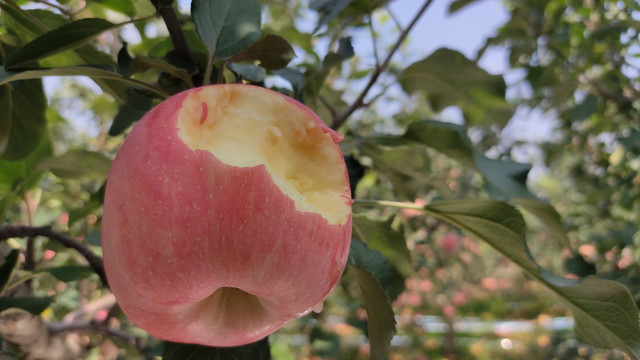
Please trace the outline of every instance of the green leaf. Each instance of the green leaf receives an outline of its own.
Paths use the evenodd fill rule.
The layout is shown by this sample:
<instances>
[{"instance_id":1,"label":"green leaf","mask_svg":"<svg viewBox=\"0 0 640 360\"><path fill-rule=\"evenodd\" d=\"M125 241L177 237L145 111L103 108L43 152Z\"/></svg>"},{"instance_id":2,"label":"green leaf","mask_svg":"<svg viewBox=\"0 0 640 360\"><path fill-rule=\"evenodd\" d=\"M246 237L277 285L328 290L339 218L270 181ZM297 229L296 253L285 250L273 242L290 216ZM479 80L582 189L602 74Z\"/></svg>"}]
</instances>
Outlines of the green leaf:
<instances>
[{"instance_id":1,"label":"green leaf","mask_svg":"<svg viewBox=\"0 0 640 360\"><path fill-rule=\"evenodd\" d=\"M576 331L584 342L603 348L614 348L625 352L634 359L640 359L640 332L638 310L630 293L623 285L613 281L590 277L578 280L559 277L554 275L537 265L531 257L526 246L525 237L526 225L520 213L512 206L503 202L487 200L439 201L424 207L425 211L466 231L488 244L518 265L527 274L540 282L556 295L571 312L576 322Z\"/></svg>"},{"instance_id":2,"label":"green leaf","mask_svg":"<svg viewBox=\"0 0 640 360\"><path fill-rule=\"evenodd\" d=\"M37 315L46 309L53 302L53 297L42 298L40 297L22 297L18 298L0 297L0 312L10 308L17 308L25 310L32 314Z\"/></svg>"},{"instance_id":3,"label":"green leaf","mask_svg":"<svg viewBox=\"0 0 640 360\"><path fill-rule=\"evenodd\" d=\"M279 75L290 83L292 87L293 91L293 97L301 102L303 93L304 83L304 75L299 71L290 67L286 67L288 68L281 69L274 72L274 74Z\"/></svg>"},{"instance_id":4,"label":"green leaf","mask_svg":"<svg viewBox=\"0 0 640 360\"><path fill-rule=\"evenodd\" d=\"M593 114L597 112L598 108L598 97L592 94L588 94L582 102L576 106L571 110L571 122L577 122L582 121L587 119Z\"/></svg>"},{"instance_id":5,"label":"green leaf","mask_svg":"<svg viewBox=\"0 0 640 360\"><path fill-rule=\"evenodd\" d=\"M34 17L29 15L29 12L23 10L14 4L9 4L2 1L0 5L1 14L4 18L5 16L14 21L5 21L9 24L2 24L11 26L17 33L21 32L26 35L32 35L30 36L38 35L43 32L47 27ZM47 11L47 13L52 14L52 13Z\"/></svg>"},{"instance_id":6,"label":"green leaf","mask_svg":"<svg viewBox=\"0 0 640 360\"><path fill-rule=\"evenodd\" d=\"M463 166L480 172L486 181L485 185L493 197L499 199L522 198L533 198L526 185L526 179L531 166L527 164L518 163L510 161L493 159L488 158L474 147L466 133L466 129L460 125L430 120L411 122L403 136L390 136L371 138L372 142L390 146L406 146L407 142L420 144L432 148L457 161Z\"/></svg>"},{"instance_id":7,"label":"green leaf","mask_svg":"<svg viewBox=\"0 0 640 360\"><path fill-rule=\"evenodd\" d=\"M164 98L171 96L162 90L141 81L127 78L115 72L113 68L108 67L90 66L63 66L65 67L48 68L14 69L11 71L7 71L0 66L0 86L15 81L29 79L37 79L48 76L86 76L91 78L116 80L120 82L135 86L139 86L151 91Z\"/></svg>"},{"instance_id":8,"label":"green leaf","mask_svg":"<svg viewBox=\"0 0 640 360\"><path fill-rule=\"evenodd\" d=\"M361 148L362 154L370 157L373 161L372 168L391 181L397 193L402 199L413 200L423 192L428 183L428 178L425 174L425 169L429 169L431 162L427 150L421 145L408 143L409 146L386 147L377 145L371 142L363 142Z\"/></svg>"},{"instance_id":9,"label":"green leaf","mask_svg":"<svg viewBox=\"0 0 640 360\"><path fill-rule=\"evenodd\" d=\"M148 96L133 89L129 89L127 92L127 100L125 104L120 107L118 113L114 119L109 131L109 135L114 136L118 135L125 131L132 124L144 116L153 106L153 100Z\"/></svg>"},{"instance_id":10,"label":"green leaf","mask_svg":"<svg viewBox=\"0 0 640 360\"><path fill-rule=\"evenodd\" d=\"M262 82L266 79L267 73L265 69L256 65L250 64L238 64L232 63L227 66L232 70L232 71L239 75L244 79L248 80L252 82Z\"/></svg>"},{"instance_id":11,"label":"green leaf","mask_svg":"<svg viewBox=\"0 0 640 360\"><path fill-rule=\"evenodd\" d=\"M14 249L4 258L4 263L0 267L0 292L3 291L9 282L12 273L18 262L18 258L21 251Z\"/></svg>"},{"instance_id":12,"label":"green leaf","mask_svg":"<svg viewBox=\"0 0 640 360\"><path fill-rule=\"evenodd\" d=\"M370 272L357 266L350 265L348 269L354 273L360 289L367 314L368 331L370 350L370 360L379 360L386 359L390 348L390 342L395 332L395 316L390 302L385 293L376 279Z\"/></svg>"},{"instance_id":13,"label":"green leaf","mask_svg":"<svg viewBox=\"0 0 640 360\"><path fill-rule=\"evenodd\" d=\"M353 235L358 239L365 242L371 250L379 251L387 259L405 276L407 276L414 271L411 263L411 257L409 249L407 247L405 237L403 231L397 231L392 228L393 217L383 220L373 220L362 214L357 214L353 216Z\"/></svg>"},{"instance_id":14,"label":"green leaf","mask_svg":"<svg viewBox=\"0 0 640 360\"><path fill-rule=\"evenodd\" d=\"M9 161L0 159L0 197L9 196L10 193L19 191L30 188L36 185L40 174L36 169L36 164L42 159L51 155L53 150L50 137L45 135L37 148L26 158L20 161Z\"/></svg>"},{"instance_id":15,"label":"green leaf","mask_svg":"<svg viewBox=\"0 0 640 360\"><path fill-rule=\"evenodd\" d=\"M199 345L186 344L169 342L165 342L164 350L162 356L163 360L256 360L266 360L271 358L268 337L257 342L237 347L216 348Z\"/></svg>"},{"instance_id":16,"label":"green leaf","mask_svg":"<svg viewBox=\"0 0 640 360\"><path fill-rule=\"evenodd\" d=\"M128 43L124 42L123 41L122 46L117 55L117 60L118 68L121 74L126 77L131 77L131 69L133 60L131 56L128 51Z\"/></svg>"},{"instance_id":17,"label":"green leaf","mask_svg":"<svg viewBox=\"0 0 640 360\"><path fill-rule=\"evenodd\" d=\"M37 271L37 273L48 273L52 275L59 280L65 282L69 282L77 280L88 277L95 273L93 269L89 266L73 265L66 265L62 266L42 269Z\"/></svg>"},{"instance_id":18,"label":"green leaf","mask_svg":"<svg viewBox=\"0 0 640 360\"><path fill-rule=\"evenodd\" d=\"M378 282L389 298L394 299L404 290L404 278L383 254L379 251L370 249L363 241L356 239L352 239L347 264L355 266L364 269L372 274Z\"/></svg>"},{"instance_id":19,"label":"green leaf","mask_svg":"<svg viewBox=\"0 0 640 360\"><path fill-rule=\"evenodd\" d=\"M293 58L295 58L295 53L293 49L285 39L279 36L269 34L264 38L257 41L240 53L232 57L228 60L229 62L252 61L256 60L260 62L259 65L268 70L277 70L286 67Z\"/></svg>"},{"instance_id":20,"label":"green leaf","mask_svg":"<svg viewBox=\"0 0 640 360\"><path fill-rule=\"evenodd\" d=\"M96 152L80 149L71 150L62 155L43 159L36 165L36 169L42 171L50 171L59 178L83 178L106 179L111 165L111 160Z\"/></svg>"},{"instance_id":21,"label":"green leaf","mask_svg":"<svg viewBox=\"0 0 640 360\"><path fill-rule=\"evenodd\" d=\"M519 206L531 214L538 219L547 231L549 231L551 238L564 247L570 248L570 242L566 230L563 225L561 217L558 213L549 203L533 198L515 198L510 200L516 205Z\"/></svg>"},{"instance_id":22,"label":"green leaf","mask_svg":"<svg viewBox=\"0 0 640 360\"><path fill-rule=\"evenodd\" d=\"M462 9L468 5L473 3L478 0L455 0L450 4L449 9L449 14L453 14Z\"/></svg>"},{"instance_id":23,"label":"green leaf","mask_svg":"<svg viewBox=\"0 0 640 360\"><path fill-rule=\"evenodd\" d=\"M164 59L154 58L146 56L137 56L132 60L131 67L131 74L141 73L151 69L155 69L173 76L184 81L188 86L193 87L190 75L187 70L178 68L172 65Z\"/></svg>"},{"instance_id":24,"label":"green leaf","mask_svg":"<svg viewBox=\"0 0 640 360\"><path fill-rule=\"evenodd\" d=\"M424 94L435 111L440 111L449 106L456 106L460 107L469 125L484 124L494 124L505 125L510 119L513 113L513 107L505 101L506 85L502 76L489 74L474 62L468 59L462 54L453 50L441 48L428 57L407 67L399 79L404 90L408 93L420 92Z\"/></svg>"},{"instance_id":25,"label":"green leaf","mask_svg":"<svg viewBox=\"0 0 640 360\"><path fill-rule=\"evenodd\" d=\"M193 0L191 11L198 34L209 51L219 58L226 58L237 54L259 39L260 35L261 15L261 9L259 0Z\"/></svg>"},{"instance_id":26,"label":"green leaf","mask_svg":"<svg viewBox=\"0 0 640 360\"><path fill-rule=\"evenodd\" d=\"M104 31L114 28L118 26L108 21L97 18L88 18L72 22L50 31L38 37L25 45L10 56L7 60L5 66L9 68L17 65L34 61L68 50L74 49L91 40Z\"/></svg>"},{"instance_id":27,"label":"green leaf","mask_svg":"<svg viewBox=\"0 0 640 360\"><path fill-rule=\"evenodd\" d=\"M4 135L0 135L0 153L5 160L15 161L23 159L36 149L46 131L46 120L45 111L47 106L41 80L29 80L14 83L10 85L0 84L0 104L3 110L3 114L0 118L0 129L8 130ZM0 66L0 80L4 69Z\"/></svg>"}]
</instances>

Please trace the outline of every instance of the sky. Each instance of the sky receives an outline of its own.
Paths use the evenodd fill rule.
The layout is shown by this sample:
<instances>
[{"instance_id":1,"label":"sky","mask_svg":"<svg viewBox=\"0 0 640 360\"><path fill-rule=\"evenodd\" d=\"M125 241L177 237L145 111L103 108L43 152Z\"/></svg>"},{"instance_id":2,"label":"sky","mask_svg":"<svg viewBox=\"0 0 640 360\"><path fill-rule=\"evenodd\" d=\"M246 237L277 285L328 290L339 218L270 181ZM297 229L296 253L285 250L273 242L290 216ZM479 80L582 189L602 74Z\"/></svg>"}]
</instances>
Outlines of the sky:
<instances>
[{"instance_id":1,"label":"sky","mask_svg":"<svg viewBox=\"0 0 640 360\"><path fill-rule=\"evenodd\" d=\"M478 50L482 47L487 38L496 34L499 27L509 19L509 15L503 4L498 0L478 0L453 14L448 14L448 9L453 0L435 0L418 22L412 31L409 38L409 49L419 57L414 60L424 57L441 47L446 47L460 51L468 57L474 59ZM414 0L393 0L390 5L390 9L404 25L408 24L422 5L424 1ZM495 74L507 71L506 53L493 50L482 59L480 65L488 71Z\"/></svg>"}]
</instances>

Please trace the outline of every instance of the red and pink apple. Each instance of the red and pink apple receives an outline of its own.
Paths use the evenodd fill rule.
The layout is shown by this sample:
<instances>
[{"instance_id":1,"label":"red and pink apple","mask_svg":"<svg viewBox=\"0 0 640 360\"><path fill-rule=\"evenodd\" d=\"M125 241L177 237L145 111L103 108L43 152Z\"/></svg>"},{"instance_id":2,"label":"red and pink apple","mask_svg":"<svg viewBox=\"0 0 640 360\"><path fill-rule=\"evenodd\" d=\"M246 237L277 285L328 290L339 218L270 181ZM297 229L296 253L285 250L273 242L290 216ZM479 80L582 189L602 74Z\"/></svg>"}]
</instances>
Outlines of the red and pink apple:
<instances>
[{"instance_id":1,"label":"red and pink apple","mask_svg":"<svg viewBox=\"0 0 640 360\"><path fill-rule=\"evenodd\" d=\"M351 232L351 202L347 171L338 143L343 137L330 129L310 109L290 98L260 87L236 84L209 86L188 90L165 100L142 118L126 138L113 163L107 184L102 225L102 242L104 261L109 284L123 310L133 322L153 335L166 340L215 346L235 346L256 341L275 331L289 321L320 307L342 274L348 255Z\"/></svg>"}]
</instances>

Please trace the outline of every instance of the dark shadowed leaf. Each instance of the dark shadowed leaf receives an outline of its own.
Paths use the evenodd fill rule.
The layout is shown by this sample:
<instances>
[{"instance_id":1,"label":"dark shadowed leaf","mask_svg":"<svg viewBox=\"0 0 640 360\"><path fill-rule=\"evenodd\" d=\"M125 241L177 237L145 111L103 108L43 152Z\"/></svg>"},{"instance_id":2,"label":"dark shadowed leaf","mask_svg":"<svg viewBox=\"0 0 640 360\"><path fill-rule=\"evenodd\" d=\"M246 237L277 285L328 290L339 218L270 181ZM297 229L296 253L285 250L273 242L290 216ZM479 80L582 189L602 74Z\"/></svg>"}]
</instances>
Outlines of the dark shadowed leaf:
<instances>
[{"instance_id":1,"label":"dark shadowed leaf","mask_svg":"<svg viewBox=\"0 0 640 360\"><path fill-rule=\"evenodd\" d=\"M266 360L271 359L270 349L269 345L268 338L265 338L260 341L242 346L236 347L217 348L198 345L186 344L169 342L165 342L164 350L162 356L162 360L255 360Z\"/></svg>"},{"instance_id":2,"label":"dark shadowed leaf","mask_svg":"<svg viewBox=\"0 0 640 360\"><path fill-rule=\"evenodd\" d=\"M96 36L105 31L119 26L105 20L97 18L90 18L75 21L64 25L54 30L48 32L38 37L25 45L8 58L5 65L8 68L17 65L38 60L60 52L76 48L91 40Z\"/></svg>"},{"instance_id":3,"label":"dark shadowed leaf","mask_svg":"<svg viewBox=\"0 0 640 360\"><path fill-rule=\"evenodd\" d=\"M344 37L340 39L339 40L339 46L337 52L338 56L339 55L345 59L347 59L355 55L355 53L354 49L352 45L352 39L349 35L349 37Z\"/></svg>"},{"instance_id":4,"label":"dark shadowed leaf","mask_svg":"<svg viewBox=\"0 0 640 360\"><path fill-rule=\"evenodd\" d=\"M47 268L37 271L39 273L48 273L52 275L59 280L64 282L68 282L81 279L90 276L95 273L92 268L88 266L74 265L66 265L64 266L55 267L51 268Z\"/></svg>"},{"instance_id":5,"label":"dark shadowed leaf","mask_svg":"<svg viewBox=\"0 0 640 360\"><path fill-rule=\"evenodd\" d=\"M207 48L211 52L218 58L226 58L237 54L259 39L260 35L261 13L260 1L256 0L193 0L191 10L197 32Z\"/></svg>"},{"instance_id":6,"label":"dark shadowed leaf","mask_svg":"<svg viewBox=\"0 0 640 360\"><path fill-rule=\"evenodd\" d=\"M2 116L0 116L0 129L8 130L4 135L0 135L0 153L5 160L16 161L26 158L39 144L46 129L46 122L45 111L47 106L41 80L26 80L0 86L0 105L2 105ZM0 82L4 72L0 66Z\"/></svg>"},{"instance_id":7,"label":"dark shadowed leaf","mask_svg":"<svg viewBox=\"0 0 640 360\"><path fill-rule=\"evenodd\" d=\"M258 60L261 66L269 70L277 70L286 67L289 62L295 57L295 53L293 49L285 39L279 36L270 34L252 44L242 52L234 56L229 59L230 62L251 61Z\"/></svg>"},{"instance_id":8,"label":"dark shadowed leaf","mask_svg":"<svg viewBox=\"0 0 640 360\"><path fill-rule=\"evenodd\" d=\"M353 215L353 236L358 239L365 242L371 250L377 250L386 257L404 276L408 276L413 270L410 253L407 247L404 232L393 229L392 225L393 221L393 217L383 220L375 220L362 215Z\"/></svg>"},{"instance_id":9,"label":"dark shadowed leaf","mask_svg":"<svg viewBox=\"0 0 640 360\"><path fill-rule=\"evenodd\" d=\"M122 42L122 47L119 51L117 55L117 60L118 68L121 74L126 77L131 77L131 68L133 59L132 58L128 51L128 45L126 42Z\"/></svg>"},{"instance_id":10,"label":"dark shadowed leaf","mask_svg":"<svg viewBox=\"0 0 640 360\"><path fill-rule=\"evenodd\" d=\"M327 24L332 20L338 16L353 0L314 0L310 3L309 7L314 10L318 11L320 13L320 17L316 26L313 32L318 31L323 25Z\"/></svg>"},{"instance_id":11,"label":"dark shadowed leaf","mask_svg":"<svg viewBox=\"0 0 640 360\"><path fill-rule=\"evenodd\" d=\"M267 75L267 73L265 69L259 66L251 64L238 64L232 63L228 65L231 70L240 76L244 79L254 82L263 82Z\"/></svg>"},{"instance_id":12,"label":"dark shadowed leaf","mask_svg":"<svg viewBox=\"0 0 640 360\"><path fill-rule=\"evenodd\" d=\"M374 250L368 247L366 243L358 239L352 239L350 248L349 257L347 263L364 269L372 274L378 282L389 298L394 299L404 290L404 278L400 273L380 251Z\"/></svg>"},{"instance_id":13,"label":"dark shadowed leaf","mask_svg":"<svg viewBox=\"0 0 640 360\"><path fill-rule=\"evenodd\" d=\"M304 100L302 98L304 83L304 74L297 70L293 68L285 68L276 71L273 73L280 76L286 80L291 84L293 92L293 97L300 101Z\"/></svg>"},{"instance_id":14,"label":"dark shadowed leaf","mask_svg":"<svg viewBox=\"0 0 640 360\"><path fill-rule=\"evenodd\" d=\"M394 313L388 298L377 280L369 271L357 266L349 265L349 271L354 273L360 289L367 314L368 333L370 349L370 360L379 360L386 359L390 348L390 342L395 332L395 320Z\"/></svg>"},{"instance_id":15,"label":"dark shadowed leaf","mask_svg":"<svg viewBox=\"0 0 640 360\"><path fill-rule=\"evenodd\" d=\"M578 280L559 277L538 266L532 259L528 251L524 237L526 226L521 214L512 206L503 202L487 200L464 200L460 201L445 201L433 203L424 207L426 212L442 219L464 230L486 242L516 264L526 273L539 281L555 294L571 312L576 322L576 331L584 342L603 348L615 348L625 352L634 359L640 359L640 332L638 310L630 293L623 285L613 281L590 277Z\"/></svg>"},{"instance_id":16,"label":"dark shadowed leaf","mask_svg":"<svg viewBox=\"0 0 640 360\"><path fill-rule=\"evenodd\" d=\"M51 157L43 159L36 165L36 169L40 171L49 171L61 178L88 178L105 179L111 166L111 160L96 152L86 150L78 149L69 151L63 155Z\"/></svg>"},{"instance_id":17,"label":"dark shadowed leaf","mask_svg":"<svg viewBox=\"0 0 640 360\"><path fill-rule=\"evenodd\" d=\"M121 106L109 130L109 135L114 136L118 135L125 131L132 124L137 121L151 109L153 105L153 100L148 96L133 89L129 89L127 92L127 100L125 104Z\"/></svg>"},{"instance_id":18,"label":"dark shadowed leaf","mask_svg":"<svg viewBox=\"0 0 640 360\"><path fill-rule=\"evenodd\" d=\"M19 255L21 251L14 249L3 259L4 261L0 267L0 292L3 291L9 282L13 270L17 264Z\"/></svg>"},{"instance_id":19,"label":"dark shadowed leaf","mask_svg":"<svg viewBox=\"0 0 640 360\"><path fill-rule=\"evenodd\" d=\"M42 298L38 297L24 297L18 298L0 297L0 312L10 308L19 308L27 311L35 315L39 314L47 308L53 301L53 297Z\"/></svg>"},{"instance_id":20,"label":"dark shadowed leaf","mask_svg":"<svg viewBox=\"0 0 640 360\"><path fill-rule=\"evenodd\" d=\"M468 59L462 54L453 50L443 48L438 50L426 58L415 63L406 68L400 78L401 85L407 93L421 92L426 96L434 110L440 111L449 106L457 106L461 108L468 124L494 124L505 125L512 116L513 108L505 99L506 85L502 76L489 74L474 62Z\"/></svg>"}]
</instances>

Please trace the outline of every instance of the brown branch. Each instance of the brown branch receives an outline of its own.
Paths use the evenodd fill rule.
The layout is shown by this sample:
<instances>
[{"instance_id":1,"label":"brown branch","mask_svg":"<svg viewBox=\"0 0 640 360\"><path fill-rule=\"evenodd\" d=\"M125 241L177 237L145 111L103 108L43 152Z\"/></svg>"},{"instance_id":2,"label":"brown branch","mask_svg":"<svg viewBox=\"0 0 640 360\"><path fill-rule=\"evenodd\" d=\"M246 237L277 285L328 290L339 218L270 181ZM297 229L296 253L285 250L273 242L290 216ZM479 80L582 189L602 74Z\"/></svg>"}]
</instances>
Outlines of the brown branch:
<instances>
[{"instance_id":1,"label":"brown branch","mask_svg":"<svg viewBox=\"0 0 640 360\"><path fill-rule=\"evenodd\" d=\"M87 247L82 244L77 240L67 235L53 231L50 226L41 226L41 227L17 225L18 226L6 226L0 227L0 241L1 241L14 237L29 237L44 236L58 242L64 246L73 249L77 251L87 260L89 264L98 275L103 283L103 286L108 287L108 284L104 269L102 258L94 253Z\"/></svg>"},{"instance_id":2,"label":"brown branch","mask_svg":"<svg viewBox=\"0 0 640 360\"><path fill-rule=\"evenodd\" d=\"M151 359L153 358L144 354L144 347L141 338L131 335L126 332L119 329L109 327L104 322L86 321L74 321L76 322L62 323L49 323L48 326L52 334L59 334L71 332L92 332L102 334L114 338L119 339L133 346L143 355L144 359Z\"/></svg>"},{"instance_id":3,"label":"brown branch","mask_svg":"<svg viewBox=\"0 0 640 360\"><path fill-rule=\"evenodd\" d=\"M164 21L167 27L173 45L176 50L183 52L192 57L191 52L176 14L172 6L158 6L158 12Z\"/></svg>"},{"instance_id":4,"label":"brown branch","mask_svg":"<svg viewBox=\"0 0 640 360\"><path fill-rule=\"evenodd\" d=\"M335 130L339 129L353 113L364 105L364 99L370 90L376 82L381 74L388 66L394 54L398 50L410 31L434 0L426 0L425 2L415 15L411 22L400 34L397 40L385 59L384 60L381 65L377 66L371 76L368 83L354 102L343 112L334 117L331 128Z\"/></svg>"}]
</instances>

